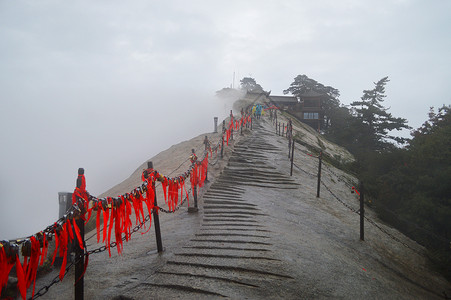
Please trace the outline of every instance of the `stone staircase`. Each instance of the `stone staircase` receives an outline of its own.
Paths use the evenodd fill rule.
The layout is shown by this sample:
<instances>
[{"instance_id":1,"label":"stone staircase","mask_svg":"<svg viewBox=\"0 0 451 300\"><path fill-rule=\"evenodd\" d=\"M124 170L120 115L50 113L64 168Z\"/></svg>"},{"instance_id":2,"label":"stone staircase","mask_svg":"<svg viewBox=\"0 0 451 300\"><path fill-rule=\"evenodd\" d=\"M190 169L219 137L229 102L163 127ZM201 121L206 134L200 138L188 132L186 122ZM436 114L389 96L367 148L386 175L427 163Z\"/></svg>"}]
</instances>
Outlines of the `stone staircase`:
<instances>
[{"instance_id":1,"label":"stone staircase","mask_svg":"<svg viewBox=\"0 0 451 300\"><path fill-rule=\"evenodd\" d=\"M282 282L293 279L285 269L285 263L278 258L277 247L272 240L274 234L265 225L268 215L261 210L258 204L252 203L252 191L256 189L297 189L298 184L272 166L274 162L270 155L280 153L283 149L264 140L266 133L264 127L257 123L252 133L236 144L228 164L221 175L203 196L199 213L203 214L200 229L188 243L167 260L163 267L156 271L140 288L142 295L156 295L169 299L175 298L194 299L210 299L214 297L227 297L236 299L253 298L272 298L278 295L277 289Z\"/></svg>"}]
</instances>

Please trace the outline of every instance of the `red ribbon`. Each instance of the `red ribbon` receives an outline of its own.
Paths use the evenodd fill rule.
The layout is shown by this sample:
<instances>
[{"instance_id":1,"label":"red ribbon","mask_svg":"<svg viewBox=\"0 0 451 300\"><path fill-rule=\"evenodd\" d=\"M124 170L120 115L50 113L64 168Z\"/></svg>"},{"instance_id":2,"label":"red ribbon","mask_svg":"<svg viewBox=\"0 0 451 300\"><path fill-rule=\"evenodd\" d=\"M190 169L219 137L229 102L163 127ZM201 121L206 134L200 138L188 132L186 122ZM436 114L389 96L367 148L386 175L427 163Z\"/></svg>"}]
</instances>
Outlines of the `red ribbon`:
<instances>
[{"instance_id":1,"label":"red ribbon","mask_svg":"<svg viewBox=\"0 0 451 300\"><path fill-rule=\"evenodd\" d=\"M65 275L65 270L67 262L67 247L69 240L68 241L67 225L65 227L63 224L60 234L60 257L63 257L63 260L59 275L60 280L61 282ZM68 224L68 222L64 223Z\"/></svg>"},{"instance_id":2,"label":"red ribbon","mask_svg":"<svg viewBox=\"0 0 451 300\"><path fill-rule=\"evenodd\" d=\"M1 295L2 288L7 285L9 274L11 270L14 265L14 263L9 261L4 248L2 245L0 248L0 293ZM24 299L26 298L26 294L25 293L25 298L22 294L22 298Z\"/></svg>"},{"instance_id":3,"label":"red ribbon","mask_svg":"<svg viewBox=\"0 0 451 300\"><path fill-rule=\"evenodd\" d=\"M25 276L23 268L20 262L19 256L16 253L16 270L18 281L18 286L22 299L26 299L26 291L27 289L25 280ZM1 293L1 288L0 291Z\"/></svg>"},{"instance_id":4,"label":"red ribbon","mask_svg":"<svg viewBox=\"0 0 451 300\"><path fill-rule=\"evenodd\" d=\"M82 249L84 249L83 245L83 241L81 237L80 230L77 224L76 223L75 219L71 220L73 221L73 227L76 234L77 239L79 244L79 247Z\"/></svg>"}]
</instances>

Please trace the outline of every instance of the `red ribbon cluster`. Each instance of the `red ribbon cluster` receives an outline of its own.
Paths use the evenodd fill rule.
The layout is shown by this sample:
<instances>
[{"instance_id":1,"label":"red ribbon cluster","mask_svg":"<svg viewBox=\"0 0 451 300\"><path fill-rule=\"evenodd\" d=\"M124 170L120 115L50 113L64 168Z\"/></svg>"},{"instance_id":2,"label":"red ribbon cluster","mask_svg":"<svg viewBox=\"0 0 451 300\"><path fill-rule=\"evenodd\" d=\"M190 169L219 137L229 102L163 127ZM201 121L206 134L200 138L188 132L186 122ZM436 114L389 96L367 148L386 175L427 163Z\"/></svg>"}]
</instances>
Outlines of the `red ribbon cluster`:
<instances>
[{"instance_id":1,"label":"red ribbon cluster","mask_svg":"<svg viewBox=\"0 0 451 300\"><path fill-rule=\"evenodd\" d=\"M226 141L227 147L229 144L229 140L231 137L233 131L237 131L242 127L240 126L244 126L249 122L251 122L251 116L250 114L248 115L243 117L242 116L240 120L234 120L234 118L232 114L231 117L228 129L226 131Z\"/></svg>"},{"instance_id":2,"label":"red ribbon cluster","mask_svg":"<svg viewBox=\"0 0 451 300\"><path fill-rule=\"evenodd\" d=\"M47 256L49 241L55 236L55 250L53 254L52 265L54 262L57 254L63 257L63 261L59 276L61 281L65 274L65 269L67 262L67 254L68 244L76 239L83 249L83 242L81 238L79 229L75 221L76 214L72 213L56 222L53 226L49 226L46 230L39 233L22 242L22 247L23 263L20 262L19 255L19 245L5 241L1 241L0 254L0 291L6 285L11 269L15 264L17 275L19 292L22 298L26 300L26 293L32 282L33 288L32 294L34 297L36 277L38 266L42 266ZM53 230L48 229L53 227Z\"/></svg>"},{"instance_id":3,"label":"red ribbon cluster","mask_svg":"<svg viewBox=\"0 0 451 300\"><path fill-rule=\"evenodd\" d=\"M135 224L140 224L145 221L144 210L144 202L150 217L153 210L160 208L155 205L155 182L160 180L163 190L165 201L170 211L174 211L182 200L184 193L188 199L188 192L185 186L185 182L189 175L192 188L196 186L203 187L207 176L208 166L208 151L200 162L194 154L191 159L192 164L189 170L182 175L172 178L164 176L152 169L144 170L142 177L143 184L130 192L116 197L98 198L91 196L86 190L86 181L84 175L79 175L80 185L73 191L72 206L66 215L42 231L22 241L18 240L14 242L6 241L0 241L0 292L6 286L11 269L15 266L17 271L18 287L22 298L26 299L27 290L33 282L33 297L35 290L35 285L38 266L42 265L47 257L48 243L55 237L55 249L53 253L52 266L58 254L63 260L59 275L61 281L64 277L66 272L68 245L73 242L78 243L79 247L85 251L85 271L88 263L88 255L76 221L78 219L88 222L94 210L96 214L97 240L99 244L101 237L111 256L111 238L114 232L118 253L121 254L123 249L123 235L126 241L130 239L132 226L131 215L134 210L135 216ZM227 145L233 129L237 130L251 120L251 116L247 115L234 123L232 114L227 133ZM22 245L23 264L19 258L19 245ZM103 213L103 224L102 237L100 231L100 217ZM222 146L220 142L214 148L215 152ZM210 155L213 149L209 146ZM149 231L151 226L147 230L143 234Z\"/></svg>"}]
</instances>

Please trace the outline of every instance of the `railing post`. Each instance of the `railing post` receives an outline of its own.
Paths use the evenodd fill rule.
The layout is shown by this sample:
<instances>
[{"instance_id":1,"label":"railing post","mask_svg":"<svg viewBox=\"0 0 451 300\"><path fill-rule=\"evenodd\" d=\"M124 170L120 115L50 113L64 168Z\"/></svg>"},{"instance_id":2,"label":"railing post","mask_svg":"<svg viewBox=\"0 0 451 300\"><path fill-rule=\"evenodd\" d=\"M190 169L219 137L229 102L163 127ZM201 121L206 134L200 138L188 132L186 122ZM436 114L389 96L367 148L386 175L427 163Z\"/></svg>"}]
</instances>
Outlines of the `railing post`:
<instances>
[{"instance_id":1,"label":"railing post","mask_svg":"<svg viewBox=\"0 0 451 300\"><path fill-rule=\"evenodd\" d=\"M221 160L223 157L224 141L224 134L226 130L225 129L225 120L223 120L222 131L222 137L221 152Z\"/></svg>"},{"instance_id":2,"label":"railing post","mask_svg":"<svg viewBox=\"0 0 451 300\"><path fill-rule=\"evenodd\" d=\"M285 134L285 125L283 122L282 127L282 138Z\"/></svg>"},{"instance_id":3,"label":"railing post","mask_svg":"<svg viewBox=\"0 0 451 300\"><path fill-rule=\"evenodd\" d=\"M233 140L234 124L235 126L234 121L233 114L232 110L230 110L230 114L231 126L232 124L231 129L231 135L230 139Z\"/></svg>"},{"instance_id":4,"label":"railing post","mask_svg":"<svg viewBox=\"0 0 451 300\"><path fill-rule=\"evenodd\" d=\"M84 269L84 259L82 259L84 256L83 249L78 245L80 244L74 241L75 251L75 259L76 263L75 268L75 300L84 300L84 279L83 275ZM78 226L81 238L84 244L85 229L84 226L84 220L79 217L76 220L76 225ZM77 179L76 184L77 188L82 188L82 181L80 176ZM85 175L84 174L84 169L79 167L78 171L78 175Z\"/></svg>"},{"instance_id":5,"label":"railing post","mask_svg":"<svg viewBox=\"0 0 451 300\"><path fill-rule=\"evenodd\" d=\"M364 189L363 182L360 182L360 240L364 241Z\"/></svg>"},{"instance_id":6,"label":"railing post","mask_svg":"<svg viewBox=\"0 0 451 300\"><path fill-rule=\"evenodd\" d=\"M158 253L159 253L163 252L163 248L162 243L160 225L159 218L158 209L154 208L152 214L153 215L154 223L156 238L157 249ZM158 206L157 199L157 195L155 191L155 181L153 181L152 184L152 188L154 191L154 206L156 207ZM153 162L150 161L146 164L148 164L148 169L153 169Z\"/></svg>"},{"instance_id":7,"label":"railing post","mask_svg":"<svg viewBox=\"0 0 451 300\"><path fill-rule=\"evenodd\" d=\"M205 136L204 140L203 144L204 142L205 149L203 150L207 151L209 147L209 145L208 136Z\"/></svg>"},{"instance_id":8,"label":"railing post","mask_svg":"<svg viewBox=\"0 0 451 300\"><path fill-rule=\"evenodd\" d=\"M293 172L294 156L295 142L293 139L292 143L291 147L292 145L291 161L291 166L290 175L291 177Z\"/></svg>"},{"instance_id":9,"label":"railing post","mask_svg":"<svg viewBox=\"0 0 451 300\"><path fill-rule=\"evenodd\" d=\"M242 137L243 133L243 118L241 118L240 125L240 134Z\"/></svg>"},{"instance_id":10,"label":"railing post","mask_svg":"<svg viewBox=\"0 0 451 300\"><path fill-rule=\"evenodd\" d=\"M214 132L212 133L217 133L218 132L217 129L218 121L218 117L214 117Z\"/></svg>"},{"instance_id":11,"label":"railing post","mask_svg":"<svg viewBox=\"0 0 451 300\"><path fill-rule=\"evenodd\" d=\"M197 212L198 209L198 201L197 196L198 196L197 192L197 188L196 184L193 188L193 193L194 203L194 207Z\"/></svg>"},{"instance_id":12,"label":"railing post","mask_svg":"<svg viewBox=\"0 0 451 300\"><path fill-rule=\"evenodd\" d=\"M220 156L222 160L223 156L224 142L224 135L222 135L221 150Z\"/></svg>"},{"instance_id":13,"label":"railing post","mask_svg":"<svg viewBox=\"0 0 451 300\"><path fill-rule=\"evenodd\" d=\"M292 141L290 137L288 140L288 158L290 158L291 149L291 145Z\"/></svg>"},{"instance_id":14,"label":"railing post","mask_svg":"<svg viewBox=\"0 0 451 300\"><path fill-rule=\"evenodd\" d=\"M322 151L320 151L319 158L318 176L317 191L317 196L315 197L319 198L320 196L320 192L321 176L322 159Z\"/></svg>"}]
</instances>

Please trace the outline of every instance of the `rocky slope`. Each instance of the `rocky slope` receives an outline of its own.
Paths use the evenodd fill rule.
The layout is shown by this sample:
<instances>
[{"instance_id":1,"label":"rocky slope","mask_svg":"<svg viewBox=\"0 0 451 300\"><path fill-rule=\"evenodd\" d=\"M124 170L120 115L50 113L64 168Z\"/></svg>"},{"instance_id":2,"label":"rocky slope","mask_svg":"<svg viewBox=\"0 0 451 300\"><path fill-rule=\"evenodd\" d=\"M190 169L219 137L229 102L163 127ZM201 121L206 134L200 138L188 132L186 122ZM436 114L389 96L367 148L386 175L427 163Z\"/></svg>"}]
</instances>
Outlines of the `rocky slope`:
<instances>
[{"instance_id":1,"label":"rocky slope","mask_svg":"<svg viewBox=\"0 0 451 300\"><path fill-rule=\"evenodd\" d=\"M366 211L368 218L375 223L365 223L365 241L359 241L359 215L354 212L358 209L358 198L350 192L349 183L357 180L330 165L324 165L320 198L316 198L318 159L304 153L311 150L300 144L296 144L293 176L290 176L290 163L288 159L288 140L277 135L271 122L266 117L254 123L253 130L245 130L243 137L236 133L222 160L216 157L210 160L209 183L200 192L199 213L188 213L186 205L173 214L160 213L160 219L164 251L161 255L156 252L155 234L153 228L144 235L137 233L124 246L123 254L119 256L113 249L111 259L106 252L91 255L85 278L85 299L170 299L174 298L193 299L205 298L262 299L362 298L377 299L439 299L451 294L451 284L430 269L423 248L394 229L382 224L371 210ZM176 145L152 158L155 168L165 175L173 176L183 173L189 165L188 158L193 148L202 151L204 134L191 140ZM353 159L347 151L330 143L302 124L295 123L295 127L306 144L321 148L332 156L347 161ZM70 271L63 282L53 286L43 299L71 298L73 294L74 275ZM113 196L127 192L141 183L140 175L145 163L125 181L104 194ZM37 288L46 284L57 274L57 269L38 281ZM89 250L97 247L93 231L87 234ZM206 134L214 143L220 139L220 134Z\"/></svg>"}]
</instances>

